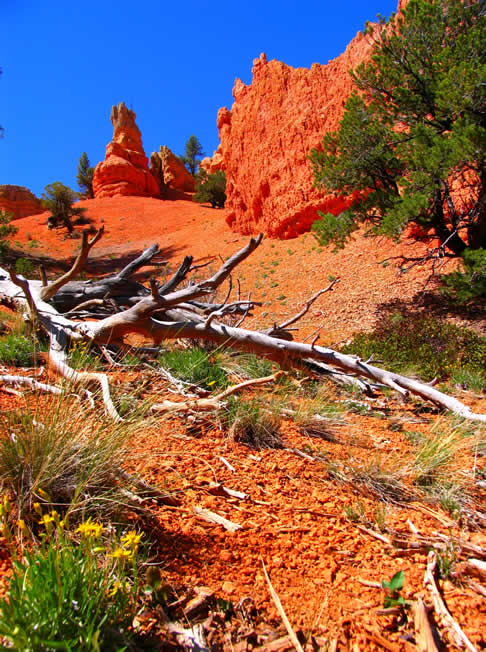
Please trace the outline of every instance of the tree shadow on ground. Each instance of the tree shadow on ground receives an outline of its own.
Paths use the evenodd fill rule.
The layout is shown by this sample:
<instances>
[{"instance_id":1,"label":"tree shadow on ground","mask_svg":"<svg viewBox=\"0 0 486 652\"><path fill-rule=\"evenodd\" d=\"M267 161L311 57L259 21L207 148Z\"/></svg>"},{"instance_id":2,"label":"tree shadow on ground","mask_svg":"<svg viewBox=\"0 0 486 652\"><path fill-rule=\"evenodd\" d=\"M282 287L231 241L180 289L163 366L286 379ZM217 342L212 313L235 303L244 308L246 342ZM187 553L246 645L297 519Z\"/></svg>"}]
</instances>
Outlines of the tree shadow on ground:
<instances>
[{"instance_id":1,"label":"tree shadow on ground","mask_svg":"<svg viewBox=\"0 0 486 652\"><path fill-rule=\"evenodd\" d=\"M145 249L139 249L119 254L106 254L99 256L91 255L85 263L84 271L90 275L95 275L114 274L118 272L131 262L141 255ZM161 248L156 256L156 260L171 263L171 268L178 265L182 262L183 256L173 261L183 247L175 246L168 246ZM133 275L133 278L150 275L150 272L157 268L161 270L167 269L167 265L148 264L147 266L142 268L138 273ZM71 264L74 260L73 256Z\"/></svg>"},{"instance_id":2,"label":"tree shadow on ground","mask_svg":"<svg viewBox=\"0 0 486 652\"><path fill-rule=\"evenodd\" d=\"M429 315L439 319L452 318L468 323L473 328L486 332L486 301L482 298L466 304L460 304L453 298L441 292L439 288L418 292L412 297L407 299L395 298L378 305L376 309L377 322L381 321L396 313L404 315Z\"/></svg>"},{"instance_id":3,"label":"tree shadow on ground","mask_svg":"<svg viewBox=\"0 0 486 652\"><path fill-rule=\"evenodd\" d=\"M120 254L110 254L88 257L81 274L87 274L91 276L99 276L115 274L120 271L142 253L142 248ZM25 259L38 269L43 266L52 280L52 276L69 270L74 262L77 254L64 259L57 259L53 256L40 255L24 251L10 250L6 256L4 266L15 266L18 259ZM156 257L158 261L166 261L171 263L171 270L183 260L175 260L173 264L171 260L177 256L182 247L175 246L162 247ZM153 274L155 270L167 270L168 265L148 265L132 276L137 279L146 278Z\"/></svg>"}]
</instances>

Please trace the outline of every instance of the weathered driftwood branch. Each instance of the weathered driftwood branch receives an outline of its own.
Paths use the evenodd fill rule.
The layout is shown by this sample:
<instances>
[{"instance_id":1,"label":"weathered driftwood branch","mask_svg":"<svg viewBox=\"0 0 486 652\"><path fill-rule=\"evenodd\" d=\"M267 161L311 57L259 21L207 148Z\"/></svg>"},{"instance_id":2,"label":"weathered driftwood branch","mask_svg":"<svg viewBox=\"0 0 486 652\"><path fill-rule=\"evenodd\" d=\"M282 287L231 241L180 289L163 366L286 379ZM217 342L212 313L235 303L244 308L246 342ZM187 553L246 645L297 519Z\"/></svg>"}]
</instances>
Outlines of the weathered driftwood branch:
<instances>
[{"instance_id":1,"label":"weathered driftwood branch","mask_svg":"<svg viewBox=\"0 0 486 652\"><path fill-rule=\"evenodd\" d=\"M63 392L62 388L40 382L27 376L11 375L0 375L0 383L13 385L16 386L26 386L31 389L57 395L61 395Z\"/></svg>"},{"instance_id":2,"label":"weathered driftwood branch","mask_svg":"<svg viewBox=\"0 0 486 652\"><path fill-rule=\"evenodd\" d=\"M83 230L82 237L81 249L70 270L60 277L44 286L40 293L40 298L44 301L49 301L58 291L62 287L78 274L83 268L91 249L102 236L105 227L101 227L92 239L88 239L88 232ZM43 277L43 281L45 281L45 277Z\"/></svg>"},{"instance_id":3,"label":"weathered driftwood branch","mask_svg":"<svg viewBox=\"0 0 486 652\"><path fill-rule=\"evenodd\" d=\"M131 278L138 270L147 265L155 265L159 266L166 263L157 259L159 252L159 246L155 243L116 274L99 280L77 281L70 280L61 286L57 287L55 293L49 298L58 311L63 312L71 311L76 308L82 303L93 300L103 300L108 296L118 304L125 306L131 305L148 294L148 290L140 283Z\"/></svg>"},{"instance_id":4,"label":"weathered driftwood branch","mask_svg":"<svg viewBox=\"0 0 486 652\"><path fill-rule=\"evenodd\" d=\"M413 604L416 646L417 646L418 652L438 652L438 648L436 644L431 625L428 618L426 609L424 604L420 597L418 597Z\"/></svg>"},{"instance_id":5,"label":"weathered driftwood branch","mask_svg":"<svg viewBox=\"0 0 486 652\"><path fill-rule=\"evenodd\" d=\"M110 398L107 378L102 374L75 371L67 365L66 349L70 339L83 339L98 345L119 344L127 334L137 333L152 338L157 345L165 339L202 339L269 358L285 366L300 366L313 363L356 378L358 382L367 379L392 388L403 396L416 395L465 418L486 422L486 415L472 413L471 409L456 399L429 385L375 366L354 356L342 354L332 349L318 346L315 339L311 344L293 341L287 327L303 315L322 292L332 289L336 281L324 290L310 298L299 313L271 331L261 332L228 325L216 319L230 310L230 306L224 303L216 306L196 301L214 293L231 274L234 269L258 247L262 239L260 234L228 259L211 277L177 290L178 284L185 279L191 268L191 260L187 257L171 280L161 287L152 281L150 289L129 279L134 270L150 261L158 251L157 244L150 248L117 275L95 283L84 282L81 293L69 302L63 301L63 305L78 303L108 296L115 302L115 313L96 321L87 319L77 322L58 312L56 302L69 284L51 284L45 288L39 282L11 277L22 293L8 281L0 281L0 297L21 305L27 304L51 338L50 360L58 371L75 382L83 384L96 380L101 386L106 407L115 419L116 412ZM249 299L242 308L239 298L232 307L246 311L255 303ZM127 283L133 283L133 294L120 297L120 288L124 293L128 288ZM82 251L94 244L86 240L79 258L86 258ZM96 298L90 294L89 288L99 285ZM45 301L44 296L51 296L51 304ZM100 286L106 293L99 297Z\"/></svg>"}]
</instances>

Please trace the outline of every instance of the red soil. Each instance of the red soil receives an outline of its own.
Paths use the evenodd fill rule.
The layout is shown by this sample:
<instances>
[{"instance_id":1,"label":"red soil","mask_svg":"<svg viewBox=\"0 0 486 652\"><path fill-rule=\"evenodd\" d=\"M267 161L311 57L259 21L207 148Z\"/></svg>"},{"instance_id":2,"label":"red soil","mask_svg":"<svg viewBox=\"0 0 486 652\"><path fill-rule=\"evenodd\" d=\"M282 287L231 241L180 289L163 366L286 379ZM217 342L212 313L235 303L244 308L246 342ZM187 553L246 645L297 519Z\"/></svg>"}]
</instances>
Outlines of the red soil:
<instances>
[{"instance_id":1,"label":"red soil","mask_svg":"<svg viewBox=\"0 0 486 652\"><path fill-rule=\"evenodd\" d=\"M134 439L129 470L138 472L144 479L176 492L181 501L181 508L154 507L164 533L157 553L164 581L182 593L189 587L205 586L235 605L249 596L258 610L257 624L260 632L282 627L262 572L263 559L293 627L315 635L324 649L357 650L416 650L416 646L405 640L413 625L398 629L395 617L375 614L383 605L384 594L378 583L402 569L406 572L405 599L421 596L431 605L429 592L423 587L427 551L400 551L373 538L347 519L343 507L361 505L372 521L379 504L372 496L364 497L353 487L336 482L327 471L329 461L338 466L360 462L365 466L380 461L385 468L400 467L414 446L403 431L429 431L438 418L435 414L418 414L416 406L388 400L384 408L389 416L403 421L403 430L392 427L393 420L375 415L347 414L347 424L336 428L334 442L299 434L291 423L282 424L287 450L254 451L230 440L224 430L213 424L194 427L189 420L164 419ZM237 271L243 293L251 290L253 299L262 298L266 305L252 321L269 325L279 318L293 315L313 292L329 283L329 275L342 277L341 283L331 292L322 296L303 320L300 337L308 335L324 322L320 343L328 344L348 338L354 331L372 327L380 317L380 305L391 302L414 302L430 273L430 265L415 266L408 275L399 275L396 255L416 255L425 251L425 246L410 239L398 246L384 239L358 237L337 255L319 249L310 233L287 243L267 239ZM226 258L248 240L229 231L224 212L184 200L174 201L127 197L80 202L95 226L105 225L105 234L89 256L99 270L115 269L119 256L130 257L158 241L172 269L190 252L199 262L218 255ZM410 522L423 534L451 534L486 547L484 530L472 532L449 518L437 505L428 513L421 503L406 507L388 505L385 524L411 537ZM449 609L478 649L486 644L486 611L484 599L465 583L444 580L440 584ZM18 220L19 233L14 237L26 253L66 260L74 256L80 241L64 237L61 231L47 231L47 213ZM243 526L234 534L195 516L193 506L208 508ZM209 489L216 482L249 495L243 500L213 495ZM485 462L470 456L456 461L467 473ZM116 375L111 380L120 389L138 382L136 374L131 377ZM486 411L486 399L467 395L463 400L479 411ZM2 411L19 400L0 393ZM167 385L154 379L150 392L163 394ZM311 460L300 456L291 449L305 450L322 458ZM446 646L451 646L450 636L441 628ZM233 466L232 472L222 458Z\"/></svg>"}]
</instances>

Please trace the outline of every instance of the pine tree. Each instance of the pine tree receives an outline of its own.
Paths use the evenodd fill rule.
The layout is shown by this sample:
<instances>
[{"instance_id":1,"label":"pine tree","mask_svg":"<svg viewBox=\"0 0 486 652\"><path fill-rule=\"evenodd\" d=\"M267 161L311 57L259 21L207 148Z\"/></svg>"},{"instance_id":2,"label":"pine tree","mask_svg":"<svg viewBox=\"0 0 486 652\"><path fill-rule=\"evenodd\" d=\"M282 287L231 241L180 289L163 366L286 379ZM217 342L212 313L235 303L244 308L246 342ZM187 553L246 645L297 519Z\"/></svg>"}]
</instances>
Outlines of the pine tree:
<instances>
[{"instance_id":1,"label":"pine tree","mask_svg":"<svg viewBox=\"0 0 486 652\"><path fill-rule=\"evenodd\" d=\"M90 167L90 162L86 153L87 152L83 152L79 160L77 171L77 177L78 186L82 194L86 198L94 198L93 187L93 181L94 167Z\"/></svg>"},{"instance_id":2,"label":"pine tree","mask_svg":"<svg viewBox=\"0 0 486 652\"><path fill-rule=\"evenodd\" d=\"M225 173L220 170L208 175L204 170L200 169L196 178L196 191L193 199L201 203L207 202L211 204L212 208L223 208L226 200L226 180Z\"/></svg>"},{"instance_id":3,"label":"pine tree","mask_svg":"<svg viewBox=\"0 0 486 652\"><path fill-rule=\"evenodd\" d=\"M468 246L472 249L486 248L486 64L486 21L483 1L443 0L410 0L402 15L392 16L388 23L382 18L377 28L367 30L376 41L370 61L359 66L353 74L356 90L347 102L339 130L324 137L322 147L312 151L310 157L314 170L315 186L329 192L352 196L352 207L338 215L325 214L312 228L323 245L332 241L341 246L361 223L369 224L374 232L398 237L409 222L433 231L454 255L460 255Z\"/></svg>"},{"instance_id":4,"label":"pine tree","mask_svg":"<svg viewBox=\"0 0 486 652\"><path fill-rule=\"evenodd\" d=\"M42 195L42 204L45 209L50 211L51 215L48 219L48 228L55 228L62 225L66 227L71 234L74 230L72 220L73 217L80 216L84 213L85 209L80 207L73 206L73 204L78 197L77 193L60 182L55 182L45 187L45 191Z\"/></svg>"},{"instance_id":5,"label":"pine tree","mask_svg":"<svg viewBox=\"0 0 486 652\"><path fill-rule=\"evenodd\" d=\"M187 168L190 173L195 176L200 163L200 159L204 154L202 146L198 139L195 135L191 135L186 143L185 148L185 152L181 159Z\"/></svg>"}]
</instances>

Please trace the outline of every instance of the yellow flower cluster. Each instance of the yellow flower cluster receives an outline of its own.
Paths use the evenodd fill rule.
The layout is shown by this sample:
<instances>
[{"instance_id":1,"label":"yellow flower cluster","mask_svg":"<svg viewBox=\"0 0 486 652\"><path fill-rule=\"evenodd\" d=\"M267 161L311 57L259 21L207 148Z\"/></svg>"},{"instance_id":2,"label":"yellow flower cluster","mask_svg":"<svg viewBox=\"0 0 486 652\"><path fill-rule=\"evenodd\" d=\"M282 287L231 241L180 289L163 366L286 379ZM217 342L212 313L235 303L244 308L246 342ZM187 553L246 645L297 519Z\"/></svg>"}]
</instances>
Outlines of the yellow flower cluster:
<instances>
[{"instance_id":1,"label":"yellow flower cluster","mask_svg":"<svg viewBox=\"0 0 486 652\"><path fill-rule=\"evenodd\" d=\"M108 594L109 597L112 597L118 593L116 592L124 592L128 593L128 592L130 588L130 583L126 582L115 581L115 582L112 589L111 590Z\"/></svg>"},{"instance_id":2,"label":"yellow flower cluster","mask_svg":"<svg viewBox=\"0 0 486 652\"><path fill-rule=\"evenodd\" d=\"M65 524L64 520L61 520L59 514L56 510L52 510L49 514L42 514L39 523L43 525L48 533L52 532L53 524L55 524L58 530L63 531ZM36 507L40 509L40 505L36 502L34 505L35 512L39 513Z\"/></svg>"},{"instance_id":3,"label":"yellow flower cluster","mask_svg":"<svg viewBox=\"0 0 486 652\"><path fill-rule=\"evenodd\" d=\"M113 551L112 556L113 558L118 560L129 559L133 559L137 553L142 534L138 534L132 530L122 537L121 541L124 545L124 547L118 547Z\"/></svg>"},{"instance_id":4,"label":"yellow flower cluster","mask_svg":"<svg viewBox=\"0 0 486 652\"><path fill-rule=\"evenodd\" d=\"M84 538L89 539L98 539L102 534L104 529L102 524L92 521L90 516L86 521L80 524L76 531L80 533Z\"/></svg>"}]
</instances>

